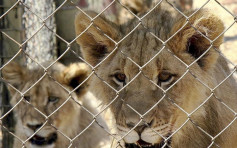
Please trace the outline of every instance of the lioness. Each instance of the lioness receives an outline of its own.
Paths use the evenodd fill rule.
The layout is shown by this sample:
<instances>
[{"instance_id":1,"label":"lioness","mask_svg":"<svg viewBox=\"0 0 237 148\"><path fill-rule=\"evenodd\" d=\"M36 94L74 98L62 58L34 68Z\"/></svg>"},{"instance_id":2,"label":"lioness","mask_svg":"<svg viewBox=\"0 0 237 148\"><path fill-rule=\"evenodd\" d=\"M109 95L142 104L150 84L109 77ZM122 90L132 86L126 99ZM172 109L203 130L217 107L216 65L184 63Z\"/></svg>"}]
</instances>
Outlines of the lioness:
<instances>
[{"instance_id":1,"label":"lioness","mask_svg":"<svg viewBox=\"0 0 237 148\"><path fill-rule=\"evenodd\" d=\"M82 132L93 120L93 116L80 106L78 103L82 105L88 110L94 114L98 114L98 110L90 102L94 100L94 96L88 92L88 86L87 82L78 88L75 93L71 93L71 97L69 96L69 92L83 81L88 75L88 67L82 63L73 64L67 67L59 63L54 64L47 72L50 76L47 75L41 79L41 77L44 73L44 70L39 68L32 70L27 69L11 61L7 66L3 68L3 77L13 86L23 93L23 92L27 91L23 98L22 98L20 93L8 85L12 97L11 102L12 106L15 106L14 111L16 118L16 137L14 140L14 148L22 147L23 142L28 139L25 145L26 147L37 148L65 148L70 146L82 148L91 148L100 147L104 144L108 143L108 136L104 130L95 123L94 123L83 133L79 137L75 137ZM100 115L95 119L106 128L106 125ZM29 88L38 81L39 81L34 87ZM59 85L55 81L59 82L64 88ZM69 141L71 139L74 141Z\"/></svg>"},{"instance_id":2,"label":"lioness","mask_svg":"<svg viewBox=\"0 0 237 148\"><path fill-rule=\"evenodd\" d=\"M187 19L183 17L172 18L171 14L162 8L157 8L143 19L139 22L136 18L124 25L119 26L109 21L101 15L93 20L93 24L87 29L91 22L87 15L80 13L76 16L75 23L75 30L78 37L76 42L80 45L82 53L86 61L95 66L95 74L90 81L91 91L106 104L110 103L113 100L110 107L115 117L118 131L125 143L125 147L138 148L143 148L147 147L154 148L166 147L179 148L200 148L213 147L232 148L236 147L237 135L237 128L236 121L234 121L237 109L237 85L233 78L225 60L217 51L223 40L223 36L224 26L221 20L206 9L201 10L191 16L192 13L185 14L192 17ZM86 13L92 17L98 16L95 12L87 11Z\"/></svg>"}]
</instances>

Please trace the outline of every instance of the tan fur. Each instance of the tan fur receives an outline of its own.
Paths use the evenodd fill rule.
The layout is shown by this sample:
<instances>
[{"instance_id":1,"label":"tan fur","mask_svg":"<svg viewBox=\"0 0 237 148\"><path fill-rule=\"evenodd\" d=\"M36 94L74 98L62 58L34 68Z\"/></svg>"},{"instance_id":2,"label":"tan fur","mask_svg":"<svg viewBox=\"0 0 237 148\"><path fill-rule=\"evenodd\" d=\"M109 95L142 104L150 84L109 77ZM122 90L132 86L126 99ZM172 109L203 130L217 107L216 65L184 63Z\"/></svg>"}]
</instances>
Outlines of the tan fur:
<instances>
[{"instance_id":1,"label":"tan fur","mask_svg":"<svg viewBox=\"0 0 237 148\"><path fill-rule=\"evenodd\" d=\"M155 5L161 1L159 0L121 0L122 5L119 5L119 9L118 14L117 21L119 24L123 24L134 18L136 16L133 16L136 15L143 14L143 13L148 11L154 7L157 6ZM163 5L160 7L164 7L168 10L171 11L172 14L175 15L179 12L173 8L172 7L170 4L171 4L175 7L182 12L189 10L191 10L193 2L193 0L168 0L169 4L165 1L164 1L159 5ZM131 14L127 9L128 9L134 13L134 14L135 15ZM124 8L125 7L127 8Z\"/></svg>"},{"instance_id":2,"label":"tan fur","mask_svg":"<svg viewBox=\"0 0 237 148\"><path fill-rule=\"evenodd\" d=\"M139 21L133 20L122 26L118 26L111 23L103 17L99 17L95 20L93 25L81 36L77 40L85 60L95 65L113 51L113 54L106 58L95 71L97 75L92 77L90 81L90 90L105 104L109 103L116 97L116 92L106 85L101 79L105 81L115 89L119 90L136 76L136 78L120 92L118 97L110 106L115 117L119 135L124 136L129 131L131 132L122 139L127 143L136 143L139 139L152 144L160 144L163 140L157 133L161 134L164 138L175 132L169 144L172 148L204 148L211 145L212 139L206 134L203 131L214 137L227 127L231 121L235 119L234 115L221 101L236 112L237 110L237 86L232 76L231 76L212 92L209 88L213 89L225 79L230 73L226 60L216 52L214 48L218 49L223 40L223 35L219 35L225 30L222 21L205 9L199 11L190 18L190 22L183 29L179 30L185 22L181 15L173 18L169 11L163 10L162 7L155 10L142 21L143 26L140 26L115 47L108 44L108 38L100 32L102 31L117 42L134 29ZM214 139L214 148L218 146L224 148L236 147L237 135L237 126L235 122ZM84 31L89 24L89 20L82 12L76 16L75 25L77 35ZM159 55L155 56L163 47L161 42L150 33L151 32L159 38L164 41L173 35L173 34L179 31L166 45ZM119 82L116 78L116 74L126 74L125 82ZM133 130L130 129L140 121L140 117L134 110L138 112L142 115L146 113L138 127ZM161 75L165 73L171 77L170 81L161 82ZM198 33L200 32L213 41L212 46L206 54L202 55L212 44ZM166 95L154 84L158 84L164 90L168 89ZM140 69L136 64L142 66L148 62L151 58L155 58L141 69ZM86 12L92 17L97 15L92 12ZM185 112L192 113L189 117ZM188 67L184 65L194 63ZM137 75L140 70L142 70L141 74ZM184 124L187 119L191 119L185 124ZM97 49L102 47L103 51ZM168 88L173 84L173 88ZM194 26L199 32L195 31ZM154 106L158 101L158 105ZM199 60L196 59L202 56ZM193 111L198 108L194 113Z\"/></svg>"},{"instance_id":3,"label":"tan fur","mask_svg":"<svg viewBox=\"0 0 237 148\"><path fill-rule=\"evenodd\" d=\"M47 121L46 125L35 135L48 137L51 133L57 133L58 138L53 144L40 146L34 145L30 142L26 142L26 147L36 148L65 148L71 144L65 135L72 139L85 129L93 120L93 117L85 110L79 104L83 105L88 110L94 114L99 113L95 105L91 105L93 101L96 101L94 96L88 91L87 81L75 91L77 93L71 93L71 98L67 101L65 101L69 98L69 91L73 90L75 84L79 84L89 75L89 69L86 64L80 63L71 64L70 66L66 67L59 63L55 63L47 72L53 79L47 75L38 82L34 87L27 91L25 95L30 97L29 103L24 98L14 109L15 116L17 121L15 134L22 140L24 141L35 132L29 128L29 125L37 125L43 124ZM43 69L37 68L33 70L29 70L22 67L16 63L12 62L3 68L3 75L4 79L17 89L23 93L38 80L39 80L44 73ZM109 138L105 131L94 122L84 133L73 141L72 147L89 148L101 147L102 145L107 144ZM8 87L11 93L11 105L14 106L22 99L19 93L10 86L8 84ZM95 119L106 129L107 127L105 122L100 115ZM19 139L15 138L14 143L14 148L22 147L22 143ZM59 100L55 102L50 102L49 96L59 97ZM47 120L42 114L46 116L51 115L49 114L54 113ZM58 82L66 88L66 90L59 85L54 81ZM66 102L60 109L53 113L61 105Z\"/></svg>"}]
</instances>

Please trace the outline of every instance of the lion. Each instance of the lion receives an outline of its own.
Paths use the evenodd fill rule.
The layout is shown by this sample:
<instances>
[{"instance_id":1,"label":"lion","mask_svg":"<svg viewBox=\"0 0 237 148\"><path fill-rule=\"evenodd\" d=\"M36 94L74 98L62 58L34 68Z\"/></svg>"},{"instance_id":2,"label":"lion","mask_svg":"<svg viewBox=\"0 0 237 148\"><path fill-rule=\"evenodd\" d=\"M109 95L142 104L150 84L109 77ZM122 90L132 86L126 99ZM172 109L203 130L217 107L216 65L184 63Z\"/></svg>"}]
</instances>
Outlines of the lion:
<instances>
[{"instance_id":1,"label":"lion","mask_svg":"<svg viewBox=\"0 0 237 148\"><path fill-rule=\"evenodd\" d=\"M117 21L119 24L123 24L127 22L131 19L135 17L134 15L138 15L148 11L157 5L160 1L161 0L121 0L121 4L122 4L119 8L118 14ZM172 14L176 14L174 13L178 11L173 8L172 8L171 4L175 7L180 11L182 12L193 9L192 8L193 2L193 0L168 0L168 4L166 1L161 2L162 6L167 8L167 10L171 11ZM132 12L127 11L126 8L128 9ZM125 8L123 7L127 7ZM133 13L135 14L132 14Z\"/></svg>"},{"instance_id":2,"label":"lion","mask_svg":"<svg viewBox=\"0 0 237 148\"><path fill-rule=\"evenodd\" d=\"M96 118L96 122L89 126L93 120L91 113L95 114L99 113L95 106L91 105L96 98L88 91L88 82L83 83L77 90L77 86L85 80L89 73L89 69L87 65L83 63L74 63L67 67L60 63L56 63L47 70L47 75L43 76L45 72L43 68L27 69L14 62L11 62L5 66L2 71L4 79L8 82L8 86L11 96L11 104L14 108L14 112L16 119L15 135L18 136L14 138L14 148L22 147L24 141L26 141L25 146L31 148L65 148L69 146L83 148L100 148L109 143L109 138L105 130L107 127L106 123L100 114ZM98 126L97 121L102 127ZM70 92L74 89L76 89L74 92Z\"/></svg>"},{"instance_id":3,"label":"lion","mask_svg":"<svg viewBox=\"0 0 237 148\"><path fill-rule=\"evenodd\" d=\"M222 21L209 10L203 9L196 12L189 12L186 14L189 18L178 16L174 18L169 11L164 10L163 7L157 7L140 22L135 19L123 25L118 25L108 20L102 15L98 16L94 11L86 11L92 18L97 16L90 27L91 19L83 13L77 14L75 20L75 29L77 37L77 42L80 46L81 51L85 60L93 66L95 74L91 78L89 83L91 92L106 105L110 103L109 107L114 116L118 133L121 137L117 139L118 145L123 142L125 148L159 148L163 147L182 148L197 148L214 147L231 148L236 147L237 135L236 115L237 107L237 85L235 81L224 57L219 54L219 48L223 41L223 36L224 26Z\"/></svg>"}]
</instances>

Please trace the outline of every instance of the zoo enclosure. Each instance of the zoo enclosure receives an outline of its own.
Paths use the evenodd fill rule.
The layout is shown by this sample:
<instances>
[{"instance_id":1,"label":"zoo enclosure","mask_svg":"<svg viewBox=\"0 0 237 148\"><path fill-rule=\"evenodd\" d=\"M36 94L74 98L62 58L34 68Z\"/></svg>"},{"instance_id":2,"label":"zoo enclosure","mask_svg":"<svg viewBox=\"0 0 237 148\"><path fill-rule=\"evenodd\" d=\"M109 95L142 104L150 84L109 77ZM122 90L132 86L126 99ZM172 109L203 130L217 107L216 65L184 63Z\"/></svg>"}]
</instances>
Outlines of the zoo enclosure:
<instances>
[{"instance_id":1,"label":"zoo enclosure","mask_svg":"<svg viewBox=\"0 0 237 148\"><path fill-rule=\"evenodd\" d=\"M24 0L13 1L1 0L0 3L1 14L0 19L1 24L0 56L1 62L0 60L1 70L7 61L17 60L22 63L26 62L26 57L30 58L31 56L24 49L25 44L35 35L27 39L25 36L25 29L22 25L22 15L24 12L24 8L31 9L31 7L26 5ZM56 25L57 31L53 33L57 39L56 46L58 51L54 53L56 57L60 57L55 60L60 61L64 63L79 61L83 60L85 62L81 57L79 50L75 42L75 37L73 25L72 26L75 13L79 11L85 11L82 7L84 5L80 5L83 1L78 1L63 0L59 1L55 1L56 5L56 9L48 16L56 18ZM5 86L3 81L1 81L0 91L1 97L0 101L2 113L1 122L3 134L3 138L2 142L4 147L11 147L12 141L13 136L14 138L14 133L9 133L14 131L13 125L14 125L12 112L8 113L8 111L12 108L9 103L9 97ZM222 33L225 33L232 28L236 28L236 12L225 6L222 1L214 0L203 0L199 6L196 12L206 7L211 3L215 3L215 7L217 6L230 16L232 17L231 23L226 26L227 29ZM116 8L118 7L123 7L136 18L141 20L143 19L138 17L133 12L118 0L108 1L107 2L105 7L102 6L99 14L111 12L116 13L116 11L108 10L116 4ZM230 57L231 60L227 60L229 64L232 69L231 75L236 73L236 60ZM236 33L233 37L224 39L227 43L230 39L235 46L236 43ZM178 9L170 2L170 6L174 8L174 10L186 17L183 12ZM20 54L16 58L14 57L20 50ZM67 25L65 24L70 24L71 26L68 25L63 27L59 24ZM159 5L161 1L158 1L155 7ZM102 3L106 1L100 1L96 3ZM235 0L230 4L235 4L236 2ZM152 11L154 9L150 9L148 13ZM60 17L60 15L64 15L66 17ZM223 47L223 51L228 50ZM37 16L36 12L32 12L33 13ZM135 30L140 24L133 29ZM113 15L111 19L115 19ZM42 20L42 24L46 25ZM222 57L225 55L220 53ZM112 133L110 137L114 137ZM37 33L41 28L35 32ZM228 107L225 103L224 106ZM92 3L89 0L88 3ZM213 8L214 6L208 6ZM125 37L121 41L126 39ZM46 18L42 18L43 20ZM165 41L161 41L164 43ZM62 58L60 56L63 55ZM95 67L91 67L92 69ZM65 19L70 18L72 19Z\"/></svg>"}]
</instances>

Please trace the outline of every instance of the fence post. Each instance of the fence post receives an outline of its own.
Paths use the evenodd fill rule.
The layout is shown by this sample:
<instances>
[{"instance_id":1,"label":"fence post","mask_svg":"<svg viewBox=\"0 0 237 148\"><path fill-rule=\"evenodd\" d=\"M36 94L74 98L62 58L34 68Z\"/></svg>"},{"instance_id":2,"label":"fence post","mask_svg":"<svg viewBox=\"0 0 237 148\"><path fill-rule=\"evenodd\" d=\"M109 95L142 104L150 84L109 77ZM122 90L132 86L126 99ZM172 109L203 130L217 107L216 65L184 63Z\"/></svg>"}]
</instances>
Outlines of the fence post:
<instances>
[{"instance_id":1,"label":"fence post","mask_svg":"<svg viewBox=\"0 0 237 148\"><path fill-rule=\"evenodd\" d=\"M36 62L41 63L55 59L57 54L56 53L56 38L53 32L56 32L56 28L54 15L53 15L46 20L45 19L54 12L55 8L55 5L54 0L47 0L41 1L31 0L27 0L24 4L28 7L24 7L23 21L23 25L25 28L25 34L26 40L29 39L26 44L25 50L26 52L30 57L31 58L26 58L27 67L30 68L34 68L37 64L31 60L34 59Z\"/></svg>"}]
</instances>

